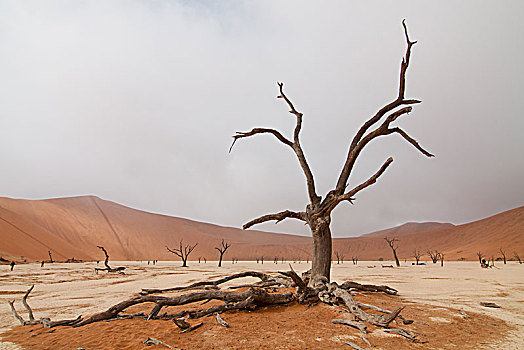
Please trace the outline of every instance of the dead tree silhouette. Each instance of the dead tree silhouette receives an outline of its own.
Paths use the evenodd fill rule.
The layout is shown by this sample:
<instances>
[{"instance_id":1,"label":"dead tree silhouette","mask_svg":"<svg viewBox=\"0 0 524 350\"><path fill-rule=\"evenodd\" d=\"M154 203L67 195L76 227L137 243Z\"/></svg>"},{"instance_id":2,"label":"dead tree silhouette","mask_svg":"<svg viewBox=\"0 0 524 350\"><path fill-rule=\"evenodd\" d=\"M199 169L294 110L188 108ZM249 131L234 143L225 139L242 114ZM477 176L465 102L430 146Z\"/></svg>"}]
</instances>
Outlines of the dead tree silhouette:
<instances>
[{"instance_id":1,"label":"dead tree silhouette","mask_svg":"<svg viewBox=\"0 0 524 350\"><path fill-rule=\"evenodd\" d=\"M289 112L296 117L296 124L293 135L293 139L289 139L275 129L269 128L254 128L249 131L236 133L233 137L233 142L230 148L230 152L236 142L241 139L261 134L267 134L271 135L294 152L297 158L306 179L309 202L306 206L304 211L297 211L285 210L277 213L264 215L250 221L243 225L244 230L255 225L270 221L279 222L286 219L295 219L305 222L309 227L313 240L312 265L312 282L319 277L326 278L329 282L332 253L332 241L330 228L332 211L341 203L346 201L353 204L355 197L359 192L376 183L377 179L383 174L393 161L392 157L388 158L378 170L364 182L355 186L348 182L358 157L370 142L380 137L393 134L397 134L427 157L433 157L433 155L420 146L418 142L399 127L390 125L396 120L412 111L412 106L421 102L417 99L409 99L405 98L406 73L409 66L412 46L417 42L409 39L407 28L403 20L403 25L407 48L400 67L400 79L397 98L386 104L373 116L362 125L351 141L345 162L339 175L335 187L326 194L323 198L318 195L313 174L304 154L300 141L300 134L302 127L303 113L298 111L284 92L284 84L278 82L279 92L278 98L283 100L289 108Z\"/></svg>"},{"instance_id":2,"label":"dead tree silhouette","mask_svg":"<svg viewBox=\"0 0 524 350\"><path fill-rule=\"evenodd\" d=\"M223 256L227 250L231 245L230 243L224 241L224 239L222 239L221 244L221 246L215 248L219 253L220 254L219 259L218 267L221 267L222 263ZM262 262L263 264L263 259Z\"/></svg>"},{"instance_id":3,"label":"dead tree silhouette","mask_svg":"<svg viewBox=\"0 0 524 350\"><path fill-rule=\"evenodd\" d=\"M198 244L199 243L195 243L192 247L191 245L187 245L183 247L183 240L180 240L179 244L179 248L171 249L167 246L166 247L167 250L172 253L178 256L182 259L183 264L182 267L187 267L187 261L189 256Z\"/></svg>"}]
</instances>

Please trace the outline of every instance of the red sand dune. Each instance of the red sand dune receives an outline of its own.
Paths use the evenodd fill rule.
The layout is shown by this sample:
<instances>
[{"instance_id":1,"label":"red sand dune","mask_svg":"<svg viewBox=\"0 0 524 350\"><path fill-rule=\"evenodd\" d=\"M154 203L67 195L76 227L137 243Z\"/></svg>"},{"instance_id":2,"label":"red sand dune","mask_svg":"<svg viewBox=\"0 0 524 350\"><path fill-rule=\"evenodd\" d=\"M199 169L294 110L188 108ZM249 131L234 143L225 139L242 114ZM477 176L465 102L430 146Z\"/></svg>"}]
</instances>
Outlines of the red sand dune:
<instances>
[{"instance_id":1,"label":"red sand dune","mask_svg":"<svg viewBox=\"0 0 524 350\"><path fill-rule=\"evenodd\" d=\"M47 251L51 250L56 261L71 258L86 260L103 260L103 253L95 246L102 245L108 250L112 260L179 260L164 247L176 248L182 238L184 244L199 243L189 259L194 260L204 256L209 260L217 260L218 254L215 248L223 238L233 244L224 257L229 260L233 257L243 260L253 260L264 255L265 261L282 256L287 260L304 259L310 256L311 242L309 237L273 233L220 226L140 211L92 196L38 200L0 198L0 256L10 259L42 260L48 258ZM342 253L347 260L356 255L361 260L391 259L391 252L383 238L384 234L400 238L398 253L402 259L409 258L415 248L424 252L428 249L437 249L446 255L446 259L455 260L461 258L469 260L476 259L477 251L497 257L499 248L503 248L509 258L515 250L524 256L524 207L519 207L485 219L462 225L434 223L410 223L386 230L379 231L356 238L334 238L334 249Z\"/></svg>"}]
</instances>

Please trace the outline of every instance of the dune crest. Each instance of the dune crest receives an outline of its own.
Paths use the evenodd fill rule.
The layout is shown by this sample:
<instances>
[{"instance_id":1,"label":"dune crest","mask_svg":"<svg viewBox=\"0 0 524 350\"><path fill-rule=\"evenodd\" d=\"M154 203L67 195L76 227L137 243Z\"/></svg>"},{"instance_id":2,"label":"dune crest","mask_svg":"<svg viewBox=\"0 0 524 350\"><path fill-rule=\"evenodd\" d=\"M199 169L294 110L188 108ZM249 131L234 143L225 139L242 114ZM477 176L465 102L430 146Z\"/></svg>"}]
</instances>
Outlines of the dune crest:
<instances>
[{"instance_id":1,"label":"dune crest","mask_svg":"<svg viewBox=\"0 0 524 350\"><path fill-rule=\"evenodd\" d=\"M200 257L215 261L219 257L215 249L223 239L233 244L224 259L254 260L264 255L265 260L272 260L276 257L292 260L299 259L305 260L310 256L311 238L300 236L226 227L137 210L93 196L82 196L39 200L15 199L0 197L0 240L4 243L0 247L0 255L9 259L26 259L30 261L48 259L48 250L52 251L53 256L57 261L72 258L86 260L103 260L103 256L96 246L101 245L107 248L112 260L179 260L166 250L164 246L178 246L180 239L186 244L199 244L188 260L196 260ZM386 235L394 235L400 238L399 257L409 260L415 248L422 250L437 249L443 252L450 261L458 259L475 260L478 250L488 256L499 256L498 249L504 248L509 258L515 250L524 256L524 207L520 207L474 222L457 226L447 223L411 223L353 238L334 238L334 250L340 252L348 261L355 255L361 260L389 259L391 252L382 238Z\"/></svg>"}]
</instances>

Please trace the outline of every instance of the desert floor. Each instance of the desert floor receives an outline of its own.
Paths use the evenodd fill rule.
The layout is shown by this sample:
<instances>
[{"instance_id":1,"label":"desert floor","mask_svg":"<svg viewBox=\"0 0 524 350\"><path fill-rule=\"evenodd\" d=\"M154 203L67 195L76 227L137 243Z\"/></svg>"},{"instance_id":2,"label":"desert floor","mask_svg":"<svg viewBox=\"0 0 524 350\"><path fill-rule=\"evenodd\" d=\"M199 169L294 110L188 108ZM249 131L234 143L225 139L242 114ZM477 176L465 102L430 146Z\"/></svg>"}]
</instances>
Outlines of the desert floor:
<instances>
[{"instance_id":1,"label":"desert floor","mask_svg":"<svg viewBox=\"0 0 524 350\"><path fill-rule=\"evenodd\" d=\"M504 265L499 262L494 269L480 269L478 262L446 262L444 267L432 263L422 266L413 266L409 261L399 268L382 268L392 262L360 262L356 266L347 261L340 265L335 262L332 269L332 281L352 280L360 283L385 284L398 290L400 295L395 300L363 295L361 301L392 309L398 305L408 305L402 313L420 322L417 329L422 331L422 336L444 338L432 340L426 344L414 344L403 338L396 340L404 348L465 348L524 349L524 266L513 262ZM111 262L112 267L127 266L126 275L94 273L95 263L66 264L62 263L47 264L42 268L37 264L16 265L12 273L7 265L0 265L0 332L16 330L9 340L42 334L42 326L14 327L19 324L12 314L7 301L14 300L18 311L27 319L21 300L26 290L34 283L35 287L28 299L36 318L47 317L54 319L74 318L80 314L85 316L103 310L120 301L127 299L143 288L164 288L184 285L200 280L208 280L246 270L273 272L290 269L287 264L240 262L233 264L227 260L220 269L215 262L200 263L191 261L186 269L179 262L168 261L153 265L146 262ZM304 318L305 322L322 322L334 332L352 334L351 336L335 335L322 339L317 336L313 338L313 343L295 343L291 346L272 344L272 348L339 348L348 348L344 339L358 339L360 346L367 347L359 340L358 331L330 323L331 314L340 311L312 306L327 318L320 321ZM257 313L240 312L224 313L224 318L233 326L222 331L211 318L201 319L210 325L201 327L203 333L199 342L177 343L158 327L158 333L148 335L182 348L213 348L205 339L225 331L235 332L235 321L246 322L242 317L256 317ZM260 314L272 323L271 315L278 320L292 322L286 315L298 314L294 330L283 328L278 331L291 334L300 328L300 315L306 313L304 305L276 308L277 316L266 310ZM254 343L244 344L245 339L237 339L235 343L227 343L236 335L232 334L216 347L227 348L258 348L265 344L271 344L271 339L261 340L259 335ZM98 331L118 337L118 332L134 325L126 320L105 323L109 328ZM378 329L367 336L376 348L387 349L399 346L378 340ZM65 326L52 334L44 334L42 339L52 342L51 337L67 336ZM0 349L20 349L20 347L5 340L0 340ZM292 264L297 273L305 270L310 266L303 262ZM479 302L494 302L502 307L497 309L482 307ZM257 280L248 278L231 281L228 285L249 283ZM161 322L174 332L176 327L168 321L147 321ZM123 337L144 337L135 330L131 335L124 333ZM472 319L464 319L459 310L472 315ZM59 345L42 345L42 349L60 348ZM476 341L475 345L464 346L463 341ZM137 345L126 348L142 348L137 338ZM85 346L86 350L106 347ZM187 339L197 338L189 333ZM72 342L69 348L77 348ZM150 349L162 349L159 345ZM245 337L251 336L244 330ZM262 325L258 332L264 332ZM97 332L96 326L90 332ZM455 332L446 335L447 330ZM93 335L100 338L103 334ZM490 336L482 338L488 332Z\"/></svg>"}]
</instances>

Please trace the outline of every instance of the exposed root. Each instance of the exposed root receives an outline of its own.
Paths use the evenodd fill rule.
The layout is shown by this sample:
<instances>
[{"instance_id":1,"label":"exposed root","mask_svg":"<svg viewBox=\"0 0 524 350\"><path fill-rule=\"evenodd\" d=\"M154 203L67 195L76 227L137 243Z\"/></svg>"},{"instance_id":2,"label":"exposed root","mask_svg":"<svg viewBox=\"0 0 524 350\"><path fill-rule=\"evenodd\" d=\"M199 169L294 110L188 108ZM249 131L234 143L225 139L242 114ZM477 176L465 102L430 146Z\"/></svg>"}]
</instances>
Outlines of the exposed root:
<instances>
[{"instance_id":1,"label":"exposed root","mask_svg":"<svg viewBox=\"0 0 524 350\"><path fill-rule=\"evenodd\" d=\"M222 284L231 280L246 277L255 277L260 279L263 285L251 285L254 286L265 286L264 283L271 283L271 285L281 285L285 287L289 287L294 286L290 278L284 278L280 276L274 276L266 274L261 272L255 271L247 271L245 272L239 273L228 276L214 281L200 281L187 286L180 287L176 287L164 289L143 289L140 293L141 295L158 294L169 292L178 291L184 291L194 289L202 289L206 287L216 287Z\"/></svg>"},{"instance_id":2,"label":"exposed root","mask_svg":"<svg viewBox=\"0 0 524 350\"><path fill-rule=\"evenodd\" d=\"M333 319L333 323L347 325L357 329L366 334L367 328L366 323L381 327L388 328L390 323L399 315L404 306L392 311L385 310L372 305L359 303L354 300L349 291L355 286L364 286L353 282L346 282L340 286L334 282L328 284L326 279L319 278L309 285L292 269L275 276L254 271L242 272L213 281L203 281L194 283L188 286L165 289L145 289L138 295L118 303L103 311L84 319L80 316L72 320L51 321L47 318L35 320L31 309L27 303L27 297L32 290L33 286L25 293L22 301L29 314L29 320L25 321L16 311L13 301L8 301L13 313L22 325L42 324L46 327L66 326L79 327L99 321L110 321L134 318L172 320L182 332L189 332L201 326L202 322L192 326L186 320L191 319L196 319L209 315L216 314L216 321L224 327L230 326L221 318L220 313L232 310L254 310L261 306L288 304L296 300L300 303L308 303L309 307L321 301L333 305L340 305L344 307L355 317L356 321L345 319ZM244 291L240 292L221 290L219 285L228 281L244 277L258 277L261 281L251 285ZM172 314L161 312L164 307L185 305L196 303L204 304L212 300L223 301L223 304L215 305L207 309L191 309ZM147 315L142 312L134 314L126 314L122 313L129 307L147 303L154 304ZM275 285L290 287L296 286L296 292L279 293L276 289L270 287ZM386 286L381 286L372 290L396 295L396 291ZM172 296L153 295L155 293L164 293L169 291L187 292ZM395 332L412 340L417 336L401 330ZM365 312L362 308L374 309L382 314L372 314ZM371 289L370 285L364 285L367 291ZM189 291L195 289L205 289L197 291Z\"/></svg>"}]
</instances>

